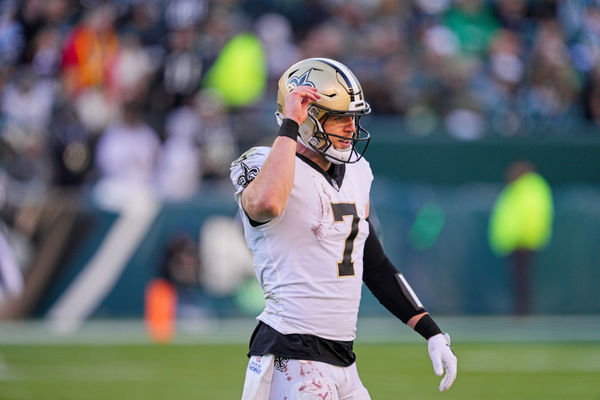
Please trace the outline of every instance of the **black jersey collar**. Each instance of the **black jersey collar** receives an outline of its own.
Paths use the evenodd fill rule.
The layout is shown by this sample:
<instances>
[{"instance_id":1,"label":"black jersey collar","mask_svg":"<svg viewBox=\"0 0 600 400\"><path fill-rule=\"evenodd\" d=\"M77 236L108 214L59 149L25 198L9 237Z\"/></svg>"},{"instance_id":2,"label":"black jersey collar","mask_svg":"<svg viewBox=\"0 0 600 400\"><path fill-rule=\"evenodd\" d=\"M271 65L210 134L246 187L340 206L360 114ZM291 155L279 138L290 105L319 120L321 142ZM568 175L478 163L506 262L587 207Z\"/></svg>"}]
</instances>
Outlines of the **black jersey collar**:
<instances>
[{"instance_id":1,"label":"black jersey collar","mask_svg":"<svg viewBox=\"0 0 600 400\"><path fill-rule=\"evenodd\" d=\"M336 191L339 191L342 185L345 174L346 166L345 164L339 164L331 163L331 167L326 171L322 169L319 165L307 157L299 153L296 153L296 156L317 171L322 174L325 178Z\"/></svg>"}]
</instances>

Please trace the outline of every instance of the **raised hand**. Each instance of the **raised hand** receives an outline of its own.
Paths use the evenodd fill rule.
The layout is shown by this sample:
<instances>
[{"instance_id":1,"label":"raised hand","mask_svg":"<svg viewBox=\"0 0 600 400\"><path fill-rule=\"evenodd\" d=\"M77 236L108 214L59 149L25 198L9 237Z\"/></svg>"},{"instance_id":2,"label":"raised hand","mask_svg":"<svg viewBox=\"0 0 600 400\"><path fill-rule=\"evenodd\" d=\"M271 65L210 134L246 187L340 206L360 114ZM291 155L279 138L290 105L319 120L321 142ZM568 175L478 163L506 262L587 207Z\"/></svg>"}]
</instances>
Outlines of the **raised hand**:
<instances>
[{"instance_id":1,"label":"raised hand","mask_svg":"<svg viewBox=\"0 0 600 400\"><path fill-rule=\"evenodd\" d=\"M301 125L306 119L308 106L322 97L317 93L317 89L309 86L299 86L290 91L286 96L283 112L285 118L289 118Z\"/></svg>"}]
</instances>

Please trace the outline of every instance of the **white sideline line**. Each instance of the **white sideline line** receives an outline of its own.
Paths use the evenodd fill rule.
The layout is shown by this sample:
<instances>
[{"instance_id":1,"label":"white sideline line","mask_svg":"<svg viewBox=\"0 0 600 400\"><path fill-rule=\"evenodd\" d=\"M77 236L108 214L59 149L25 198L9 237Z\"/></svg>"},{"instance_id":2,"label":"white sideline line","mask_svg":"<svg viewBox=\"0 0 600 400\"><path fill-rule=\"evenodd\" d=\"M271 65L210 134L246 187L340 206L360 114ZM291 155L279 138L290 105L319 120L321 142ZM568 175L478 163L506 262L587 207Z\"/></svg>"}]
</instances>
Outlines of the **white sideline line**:
<instances>
[{"instance_id":1,"label":"white sideline line","mask_svg":"<svg viewBox=\"0 0 600 400\"><path fill-rule=\"evenodd\" d=\"M128 262L154 220L160 208L160 204L150 199L141 200L137 199L131 205L123 209L121 215L112 227L97 251L75 279L46 314L56 330L64 334L74 333L101 302L112 288L122 273Z\"/></svg>"}]
</instances>

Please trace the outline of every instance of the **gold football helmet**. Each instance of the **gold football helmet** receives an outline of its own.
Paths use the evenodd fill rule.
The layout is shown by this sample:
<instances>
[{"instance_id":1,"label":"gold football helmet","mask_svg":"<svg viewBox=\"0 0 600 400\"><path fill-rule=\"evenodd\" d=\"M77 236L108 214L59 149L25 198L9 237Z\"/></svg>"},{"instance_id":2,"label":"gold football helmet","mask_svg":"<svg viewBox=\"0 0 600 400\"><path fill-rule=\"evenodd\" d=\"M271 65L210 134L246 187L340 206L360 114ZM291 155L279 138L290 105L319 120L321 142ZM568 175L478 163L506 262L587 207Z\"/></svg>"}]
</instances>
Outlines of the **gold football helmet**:
<instances>
[{"instance_id":1,"label":"gold football helmet","mask_svg":"<svg viewBox=\"0 0 600 400\"><path fill-rule=\"evenodd\" d=\"M351 71L342 63L326 58L311 58L300 61L286 70L281 77L278 84L277 109L276 115L279 125L284 120L283 109L286 95L296 87L305 85L317 88L321 98L308 107L308 116L306 120L299 128L300 141L306 146L322 154L330 161L337 164L358 162L366 150L370 137L369 132L362 128L359 121L362 116L370 113L370 106L365 100L360 83ZM352 138L352 146L345 149L337 149L333 146L329 136L338 136L325 132L323 125L330 116L349 116L353 118L355 126L355 132Z\"/></svg>"}]
</instances>

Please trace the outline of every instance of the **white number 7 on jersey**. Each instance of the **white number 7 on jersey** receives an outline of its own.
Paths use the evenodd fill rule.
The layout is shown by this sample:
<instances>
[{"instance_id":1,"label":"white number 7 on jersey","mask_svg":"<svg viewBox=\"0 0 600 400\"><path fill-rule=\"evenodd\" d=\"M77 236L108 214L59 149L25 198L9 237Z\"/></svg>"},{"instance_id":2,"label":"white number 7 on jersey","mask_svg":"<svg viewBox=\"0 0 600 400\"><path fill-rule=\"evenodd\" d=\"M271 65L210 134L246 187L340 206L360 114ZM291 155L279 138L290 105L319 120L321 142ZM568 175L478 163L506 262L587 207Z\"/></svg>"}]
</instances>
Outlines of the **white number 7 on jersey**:
<instances>
[{"instance_id":1,"label":"white number 7 on jersey","mask_svg":"<svg viewBox=\"0 0 600 400\"><path fill-rule=\"evenodd\" d=\"M336 223L343 222L345 216L352 216L352 220L350 232L345 241L344 249L342 259L341 261L337 263L338 269L338 277L355 276L354 264L351 258L355 240L358 234L359 226L359 218L357 214L356 205L353 203L331 203L333 214L333 218Z\"/></svg>"}]
</instances>

